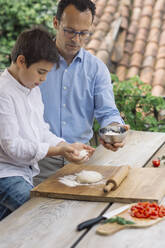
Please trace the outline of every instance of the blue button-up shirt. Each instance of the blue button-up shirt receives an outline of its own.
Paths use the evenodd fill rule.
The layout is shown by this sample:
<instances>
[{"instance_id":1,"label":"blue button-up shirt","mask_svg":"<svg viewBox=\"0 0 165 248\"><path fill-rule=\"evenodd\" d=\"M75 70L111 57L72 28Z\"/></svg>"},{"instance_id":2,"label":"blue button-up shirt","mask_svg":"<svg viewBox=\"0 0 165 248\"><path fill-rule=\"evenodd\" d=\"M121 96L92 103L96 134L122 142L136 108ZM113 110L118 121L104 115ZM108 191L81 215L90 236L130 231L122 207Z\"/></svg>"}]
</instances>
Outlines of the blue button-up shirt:
<instances>
[{"instance_id":1,"label":"blue button-up shirt","mask_svg":"<svg viewBox=\"0 0 165 248\"><path fill-rule=\"evenodd\" d=\"M81 49L70 65L68 66L63 57L60 57L60 67L56 70L56 66L48 73L47 80L40 87L45 108L45 113L44 115L45 121L49 123L51 131L58 136L64 138L68 143L78 142L87 143L91 138L93 134L92 128L94 119L95 116L102 128L113 122L123 123L115 104L110 74L107 68L103 62L82 48Z\"/></svg>"}]
</instances>

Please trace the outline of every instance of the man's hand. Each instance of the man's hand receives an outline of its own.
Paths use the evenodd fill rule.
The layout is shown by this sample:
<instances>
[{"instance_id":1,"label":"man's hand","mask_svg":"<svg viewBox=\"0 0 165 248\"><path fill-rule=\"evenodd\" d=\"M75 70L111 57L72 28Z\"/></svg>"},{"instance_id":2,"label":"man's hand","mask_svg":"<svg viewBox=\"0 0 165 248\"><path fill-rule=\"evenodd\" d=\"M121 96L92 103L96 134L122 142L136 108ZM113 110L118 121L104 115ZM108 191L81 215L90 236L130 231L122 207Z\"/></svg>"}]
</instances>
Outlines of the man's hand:
<instances>
[{"instance_id":1,"label":"man's hand","mask_svg":"<svg viewBox=\"0 0 165 248\"><path fill-rule=\"evenodd\" d=\"M100 142L105 148L109 150L116 151L120 148L122 148L124 146L124 142L111 144L110 143L106 143L103 139L100 138ZM127 131L131 128L130 127L129 125L122 125L118 123L112 123L111 126L114 126L115 125L124 127Z\"/></svg>"},{"instance_id":2,"label":"man's hand","mask_svg":"<svg viewBox=\"0 0 165 248\"><path fill-rule=\"evenodd\" d=\"M100 142L105 148L109 150L116 151L120 148L122 148L124 145L124 143L115 143L113 144L107 143L103 140L100 138Z\"/></svg>"}]
</instances>

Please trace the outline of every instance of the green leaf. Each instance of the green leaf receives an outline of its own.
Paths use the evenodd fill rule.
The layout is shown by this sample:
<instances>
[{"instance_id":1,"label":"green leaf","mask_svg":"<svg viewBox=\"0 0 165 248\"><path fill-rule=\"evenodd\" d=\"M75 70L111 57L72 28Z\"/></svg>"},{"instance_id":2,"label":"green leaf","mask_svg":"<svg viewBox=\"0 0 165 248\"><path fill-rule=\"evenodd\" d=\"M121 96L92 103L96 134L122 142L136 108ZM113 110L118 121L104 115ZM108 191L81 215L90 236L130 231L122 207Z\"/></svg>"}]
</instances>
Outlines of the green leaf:
<instances>
[{"instance_id":1,"label":"green leaf","mask_svg":"<svg viewBox=\"0 0 165 248\"><path fill-rule=\"evenodd\" d=\"M116 223L120 225L135 224L135 222L131 221L119 216L115 216L117 217L107 219L103 222L102 223L102 224L111 223Z\"/></svg>"},{"instance_id":2,"label":"green leaf","mask_svg":"<svg viewBox=\"0 0 165 248\"><path fill-rule=\"evenodd\" d=\"M9 61L7 55L9 55L18 35L24 30L32 26L37 24L41 24L45 26L48 30L50 32L55 36L55 31L53 25L52 20L56 13L57 7L57 0L42 0L38 1L34 0L26 0L22 1L14 0L0 0L0 45L1 43L0 49L1 57L0 64L0 68L3 68L9 66Z\"/></svg>"},{"instance_id":3,"label":"green leaf","mask_svg":"<svg viewBox=\"0 0 165 248\"><path fill-rule=\"evenodd\" d=\"M142 82L138 76L133 77L127 80L121 81L117 80L115 75L113 74L114 83L113 86L116 104L119 111L122 115L124 119L125 123L130 125L131 129L135 130L148 131L153 131L160 132L164 130L164 126L158 118L158 111L165 109L165 100L161 97L151 96L151 86Z\"/></svg>"}]
</instances>

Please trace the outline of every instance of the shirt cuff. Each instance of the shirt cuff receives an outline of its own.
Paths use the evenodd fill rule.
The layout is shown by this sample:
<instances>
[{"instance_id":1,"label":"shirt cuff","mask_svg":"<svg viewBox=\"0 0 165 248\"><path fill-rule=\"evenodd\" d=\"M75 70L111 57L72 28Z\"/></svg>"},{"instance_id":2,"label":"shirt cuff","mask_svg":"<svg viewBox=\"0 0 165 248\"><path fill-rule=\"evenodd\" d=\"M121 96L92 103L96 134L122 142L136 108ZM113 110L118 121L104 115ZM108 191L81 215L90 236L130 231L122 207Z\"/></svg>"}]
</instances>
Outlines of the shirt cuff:
<instances>
[{"instance_id":1,"label":"shirt cuff","mask_svg":"<svg viewBox=\"0 0 165 248\"><path fill-rule=\"evenodd\" d=\"M115 122L120 124L125 125L125 123L121 117L116 116L116 117L111 118L113 119L108 119L104 120L101 124L101 128L105 127Z\"/></svg>"},{"instance_id":2,"label":"shirt cuff","mask_svg":"<svg viewBox=\"0 0 165 248\"><path fill-rule=\"evenodd\" d=\"M52 146L56 146L60 143L63 142L67 142L62 138L57 138L56 141L51 144Z\"/></svg>"},{"instance_id":3,"label":"shirt cuff","mask_svg":"<svg viewBox=\"0 0 165 248\"><path fill-rule=\"evenodd\" d=\"M38 150L34 159L32 160L31 161L32 166L33 165L37 163L38 163L38 161L42 160L46 155L48 152L48 150L50 146L48 143L40 143L38 147Z\"/></svg>"}]
</instances>

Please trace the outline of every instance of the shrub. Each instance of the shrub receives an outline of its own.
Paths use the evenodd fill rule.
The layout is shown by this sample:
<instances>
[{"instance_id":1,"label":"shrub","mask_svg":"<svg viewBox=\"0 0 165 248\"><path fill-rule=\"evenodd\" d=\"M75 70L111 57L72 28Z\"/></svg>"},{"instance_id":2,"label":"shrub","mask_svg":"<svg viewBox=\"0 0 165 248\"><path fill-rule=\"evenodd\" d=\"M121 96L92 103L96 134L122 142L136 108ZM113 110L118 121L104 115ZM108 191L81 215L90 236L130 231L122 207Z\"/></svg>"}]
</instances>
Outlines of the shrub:
<instances>
[{"instance_id":1,"label":"shrub","mask_svg":"<svg viewBox=\"0 0 165 248\"><path fill-rule=\"evenodd\" d=\"M126 123L130 125L131 129L145 131L152 131L165 132L165 125L164 120L159 120L158 115L159 117L159 111L165 109L165 102L162 97L152 96L151 91L151 86L142 82L138 76L132 77L131 79L120 82L116 75L112 74L112 78L114 90L116 104L120 112Z\"/></svg>"},{"instance_id":2,"label":"shrub","mask_svg":"<svg viewBox=\"0 0 165 248\"><path fill-rule=\"evenodd\" d=\"M162 97L152 96L151 93L151 86L142 82L138 76L136 76L128 80L123 81L119 81L118 77L114 74L111 74L112 79L116 105L124 120L126 124L129 124L131 129L136 130L142 131L146 131L165 132L165 120L159 120L159 111L165 109L165 101ZM99 128L98 122L95 119L93 128L95 136Z\"/></svg>"},{"instance_id":3,"label":"shrub","mask_svg":"<svg viewBox=\"0 0 165 248\"><path fill-rule=\"evenodd\" d=\"M0 45L0 68L4 68L9 65L9 55L18 35L24 30L33 26L37 24L37 25L41 24L48 28L49 31L53 33L54 32L52 21L54 16L56 12L57 1L51 0L42 0L38 1L34 0L26 0L22 1L14 0L0 0Z\"/></svg>"}]
</instances>

